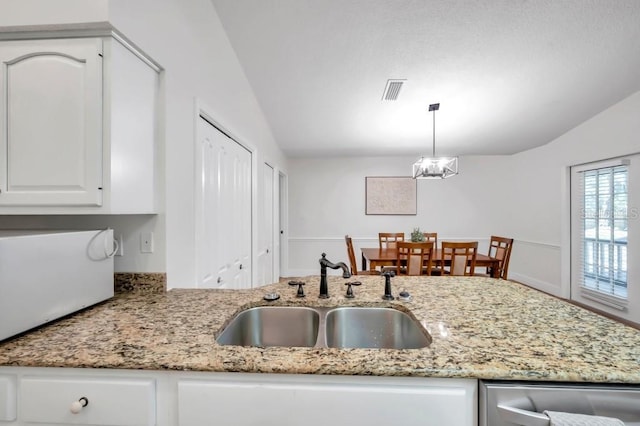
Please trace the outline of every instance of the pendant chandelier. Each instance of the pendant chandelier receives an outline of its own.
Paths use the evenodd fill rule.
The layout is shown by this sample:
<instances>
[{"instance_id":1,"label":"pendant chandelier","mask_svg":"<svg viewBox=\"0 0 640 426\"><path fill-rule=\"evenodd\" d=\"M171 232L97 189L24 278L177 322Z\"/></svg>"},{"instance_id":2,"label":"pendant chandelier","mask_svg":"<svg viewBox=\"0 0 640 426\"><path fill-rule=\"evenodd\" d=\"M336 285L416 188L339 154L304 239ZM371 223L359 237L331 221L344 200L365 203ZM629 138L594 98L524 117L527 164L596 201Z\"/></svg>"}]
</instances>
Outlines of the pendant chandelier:
<instances>
[{"instance_id":1,"label":"pendant chandelier","mask_svg":"<svg viewBox=\"0 0 640 426\"><path fill-rule=\"evenodd\" d=\"M444 179L458 174L458 157L436 157L435 152L435 113L439 108L439 103L429 105L429 111L433 111L433 140L432 157L421 157L417 162L413 164L413 179Z\"/></svg>"}]
</instances>

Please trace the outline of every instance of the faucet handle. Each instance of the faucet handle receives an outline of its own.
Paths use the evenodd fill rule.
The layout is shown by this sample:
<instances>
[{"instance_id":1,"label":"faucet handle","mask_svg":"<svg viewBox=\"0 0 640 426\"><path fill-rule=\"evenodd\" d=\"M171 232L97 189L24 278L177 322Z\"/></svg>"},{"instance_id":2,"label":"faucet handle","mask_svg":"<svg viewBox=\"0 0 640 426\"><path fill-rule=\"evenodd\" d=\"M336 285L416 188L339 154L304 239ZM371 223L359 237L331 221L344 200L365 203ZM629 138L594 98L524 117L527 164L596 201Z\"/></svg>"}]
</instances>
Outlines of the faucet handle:
<instances>
[{"instance_id":1,"label":"faucet handle","mask_svg":"<svg viewBox=\"0 0 640 426\"><path fill-rule=\"evenodd\" d=\"M352 282L348 282L344 284L347 285L346 298L353 298L355 297L353 291L352 286L360 286L362 283L359 281L356 281Z\"/></svg>"},{"instance_id":2,"label":"faucet handle","mask_svg":"<svg viewBox=\"0 0 640 426\"><path fill-rule=\"evenodd\" d=\"M296 297L300 298L305 297L303 286L305 285L305 282L301 281L290 281L289 280L288 285L293 286L298 286Z\"/></svg>"}]
</instances>

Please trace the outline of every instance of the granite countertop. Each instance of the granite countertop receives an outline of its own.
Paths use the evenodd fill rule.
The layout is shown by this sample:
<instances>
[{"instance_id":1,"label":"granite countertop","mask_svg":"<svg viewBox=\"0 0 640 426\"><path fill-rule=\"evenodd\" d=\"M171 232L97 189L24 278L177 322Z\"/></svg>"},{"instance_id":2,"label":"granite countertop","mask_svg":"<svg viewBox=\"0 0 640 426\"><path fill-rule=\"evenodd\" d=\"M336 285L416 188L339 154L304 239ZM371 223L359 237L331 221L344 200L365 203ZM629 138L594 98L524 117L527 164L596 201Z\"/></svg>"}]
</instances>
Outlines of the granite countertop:
<instances>
[{"instance_id":1,"label":"granite countertop","mask_svg":"<svg viewBox=\"0 0 640 426\"><path fill-rule=\"evenodd\" d=\"M0 366L64 367L314 374L447 377L626 383L640 383L640 331L613 321L514 282L478 277L397 277L393 279L394 294L405 288L413 297L411 302L382 301L384 278L377 276L357 276L363 285L355 289L356 299L345 299L345 279L329 276L329 299L318 299L319 277L305 277L307 298L295 299L296 288L283 282L252 290L212 290L178 289L165 292L132 292L119 294L113 299L22 335L0 343ZM342 305L395 307L413 315L427 328L434 341L426 348L409 350L257 347L220 346L214 340L233 315L246 308L265 304L279 305L336 306ZM278 301L269 303L262 300L263 294L274 291L282 296Z\"/></svg>"}]
</instances>

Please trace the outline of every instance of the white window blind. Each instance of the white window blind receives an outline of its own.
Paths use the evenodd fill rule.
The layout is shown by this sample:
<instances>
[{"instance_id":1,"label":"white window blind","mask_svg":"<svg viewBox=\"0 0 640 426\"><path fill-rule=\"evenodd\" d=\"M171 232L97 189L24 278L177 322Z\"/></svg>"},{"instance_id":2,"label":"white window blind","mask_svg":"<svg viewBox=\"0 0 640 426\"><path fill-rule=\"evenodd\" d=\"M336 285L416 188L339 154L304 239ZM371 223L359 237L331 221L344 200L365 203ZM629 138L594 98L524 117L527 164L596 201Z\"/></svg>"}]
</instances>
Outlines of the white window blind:
<instances>
[{"instance_id":1,"label":"white window blind","mask_svg":"<svg viewBox=\"0 0 640 426\"><path fill-rule=\"evenodd\" d=\"M627 251L628 209L628 165L618 161L617 165L582 167L578 172L578 188L573 188L580 193L572 199L580 201L579 218L574 217L574 227L572 232L578 232L577 238L578 244L573 246L573 250L579 250L577 270L579 286L588 292L588 297L600 297L626 300L628 296L627 279Z\"/></svg>"}]
</instances>

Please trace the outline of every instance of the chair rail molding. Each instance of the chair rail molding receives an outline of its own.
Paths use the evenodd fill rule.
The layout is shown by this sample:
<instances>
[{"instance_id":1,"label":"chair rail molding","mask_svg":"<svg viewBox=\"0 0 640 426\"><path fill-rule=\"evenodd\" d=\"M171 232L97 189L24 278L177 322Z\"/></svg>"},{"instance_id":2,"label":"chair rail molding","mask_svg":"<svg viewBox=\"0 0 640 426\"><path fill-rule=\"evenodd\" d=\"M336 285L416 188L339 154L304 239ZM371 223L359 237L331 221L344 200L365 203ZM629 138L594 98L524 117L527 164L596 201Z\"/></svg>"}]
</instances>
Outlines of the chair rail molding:
<instances>
[{"instance_id":1,"label":"chair rail molding","mask_svg":"<svg viewBox=\"0 0 640 426\"><path fill-rule=\"evenodd\" d=\"M557 243L553 243L537 241L529 240L515 239L514 237L514 243L522 244L530 246L540 246L547 247L559 250L561 249L561 244Z\"/></svg>"}]
</instances>

